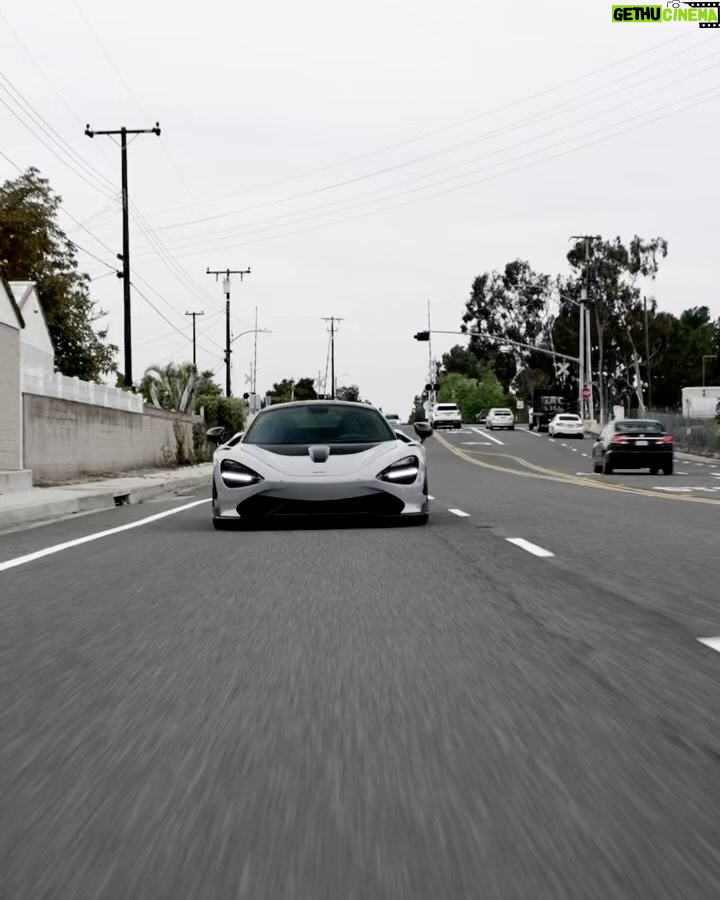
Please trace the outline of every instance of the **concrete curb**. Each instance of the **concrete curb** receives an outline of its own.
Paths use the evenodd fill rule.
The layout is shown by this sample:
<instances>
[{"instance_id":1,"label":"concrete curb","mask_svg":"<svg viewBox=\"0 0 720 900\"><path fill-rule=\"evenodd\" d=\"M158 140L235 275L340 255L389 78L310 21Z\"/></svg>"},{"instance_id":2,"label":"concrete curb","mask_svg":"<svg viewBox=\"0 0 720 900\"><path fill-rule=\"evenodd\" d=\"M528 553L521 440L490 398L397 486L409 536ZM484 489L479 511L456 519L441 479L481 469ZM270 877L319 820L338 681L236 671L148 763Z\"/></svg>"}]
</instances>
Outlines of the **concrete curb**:
<instances>
[{"instance_id":1,"label":"concrete curb","mask_svg":"<svg viewBox=\"0 0 720 900\"><path fill-rule=\"evenodd\" d=\"M189 474L184 477L173 477L135 486L120 483L99 489L91 485L85 487L81 484L69 485L53 488L34 488L30 497L18 497L18 504L0 508L0 531L54 521L79 514L113 509L120 505L134 505L161 496L206 487L209 493L211 474ZM37 496L36 491L48 492L46 496ZM11 495L5 495L7 499L12 500Z\"/></svg>"}]
</instances>

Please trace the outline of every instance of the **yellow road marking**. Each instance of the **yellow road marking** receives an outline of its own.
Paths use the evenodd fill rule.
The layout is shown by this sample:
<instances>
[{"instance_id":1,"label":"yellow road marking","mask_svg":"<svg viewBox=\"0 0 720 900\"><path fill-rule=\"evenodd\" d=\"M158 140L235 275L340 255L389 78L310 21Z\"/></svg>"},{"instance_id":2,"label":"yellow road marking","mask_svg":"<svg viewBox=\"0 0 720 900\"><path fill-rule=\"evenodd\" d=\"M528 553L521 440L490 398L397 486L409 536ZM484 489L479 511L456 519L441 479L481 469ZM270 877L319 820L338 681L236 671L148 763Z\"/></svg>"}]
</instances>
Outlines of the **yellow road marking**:
<instances>
[{"instance_id":1,"label":"yellow road marking","mask_svg":"<svg viewBox=\"0 0 720 900\"><path fill-rule=\"evenodd\" d=\"M491 453L484 451L465 451L454 446L435 431L434 436L440 443L457 456L472 464L485 468L521 477L552 481L603 490L671 500L716 505L720 505L720 500L662 492L616 484L601 483L588 478L568 474L538 466L520 457L513 456L509 454ZM509 459L532 471L521 471L472 458L473 455L499 457Z\"/></svg>"}]
</instances>

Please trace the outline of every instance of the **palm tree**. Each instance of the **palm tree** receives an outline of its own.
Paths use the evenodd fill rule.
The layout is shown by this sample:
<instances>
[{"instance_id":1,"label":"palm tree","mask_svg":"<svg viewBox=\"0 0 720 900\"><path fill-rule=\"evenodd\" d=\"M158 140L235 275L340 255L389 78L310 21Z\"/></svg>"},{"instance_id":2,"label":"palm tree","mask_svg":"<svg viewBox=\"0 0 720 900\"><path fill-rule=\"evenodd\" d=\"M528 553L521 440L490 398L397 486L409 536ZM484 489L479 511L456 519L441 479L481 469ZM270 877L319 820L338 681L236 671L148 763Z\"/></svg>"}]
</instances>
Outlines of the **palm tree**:
<instances>
[{"instance_id":1,"label":"palm tree","mask_svg":"<svg viewBox=\"0 0 720 900\"><path fill-rule=\"evenodd\" d=\"M202 377L198 375L196 368L190 363L175 364L170 363L164 366L154 365L147 368L141 385L142 393L156 408L170 410L185 414L194 413L198 389L202 383ZM177 449L177 462L181 465L187 461L185 450L185 424L175 420L174 427Z\"/></svg>"}]
</instances>

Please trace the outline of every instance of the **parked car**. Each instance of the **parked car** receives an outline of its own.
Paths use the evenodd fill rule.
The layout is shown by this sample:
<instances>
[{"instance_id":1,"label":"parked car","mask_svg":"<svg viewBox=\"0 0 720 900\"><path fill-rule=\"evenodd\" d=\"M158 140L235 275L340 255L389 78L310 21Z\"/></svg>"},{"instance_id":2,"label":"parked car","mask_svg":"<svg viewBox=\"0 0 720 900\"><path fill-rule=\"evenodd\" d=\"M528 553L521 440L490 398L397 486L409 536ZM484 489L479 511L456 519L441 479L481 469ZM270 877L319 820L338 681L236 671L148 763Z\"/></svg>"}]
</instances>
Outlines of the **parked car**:
<instances>
[{"instance_id":1,"label":"parked car","mask_svg":"<svg viewBox=\"0 0 720 900\"><path fill-rule=\"evenodd\" d=\"M656 475L661 471L666 475L672 475L674 467L674 443L673 438L659 421L640 419L613 420L608 423L593 446L592 453L593 472L608 474L620 469L649 469L652 475Z\"/></svg>"},{"instance_id":2,"label":"parked car","mask_svg":"<svg viewBox=\"0 0 720 900\"><path fill-rule=\"evenodd\" d=\"M493 408L488 411L485 425L488 430L494 430L500 428L514 430L515 426L515 418L511 410L507 408Z\"/></svg>"},{"instance_id":3,"label":"parked car","mask_svg":"<svg viewBox=\"0 0 720 900\"><path fill-rule=\"evenodd\" d=\"M548 427L550 437L554 438L558 436L562 436L584 438L584 423L579 415L571 413L559 413L551 421Z\"/></svg>"},{"instance_id":4,"label":"parked car","mask_svg":"<svg viewBox=\"0 0 720 900\"><path fill-rule=\"evenodd\" d=\"M398 414L386 414L386 418L391 427L394 429L403 424Z\"/></svg>"},{"instance_id":5,"label":"parked car","mask_svg":"<svg viewBox=\"0 0 720 900\"><path fill-rule=\"evenodd\" d=\"M476 423L480 425L484 425L486 423L487 415L490 411L489 408L485 408L478 413L476 417Z\"/></svg>"},{"instance_id":6,"label":"parked car","mask_svg":"<svg viewBox=\"0 0 720 900\"><path fill-rule=\"evenodd\" d=\"M430 424L433 429L447 428L460 429L462 426L462 414L456 403L438 403L433 406L430 417Z\"/></svg>"}]
</instances>

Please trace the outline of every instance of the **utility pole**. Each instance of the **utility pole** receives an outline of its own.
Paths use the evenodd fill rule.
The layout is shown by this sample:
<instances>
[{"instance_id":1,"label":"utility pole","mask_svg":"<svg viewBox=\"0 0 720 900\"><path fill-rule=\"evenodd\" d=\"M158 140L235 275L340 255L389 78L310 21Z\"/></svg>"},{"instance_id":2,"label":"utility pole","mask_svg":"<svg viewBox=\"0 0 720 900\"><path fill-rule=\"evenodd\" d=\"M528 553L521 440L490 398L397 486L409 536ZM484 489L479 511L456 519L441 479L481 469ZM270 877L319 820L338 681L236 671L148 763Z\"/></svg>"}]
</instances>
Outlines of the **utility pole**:
<instances>
[{"instance_id":1,"label":"utility pole","mask_svg":"<svg viewBox=\"0 0 720 900\"><path fill-rule=\"evenodd\" d=\"M124 382L126 387L132 388L132 339L131 316L129 225L128 176L127 159L127 135L152 134L160 136L161 131L158 121L153 129L128 129L124 127L115 130L95 131L91 130L88 123L84 134L93 139L95 135L110 136L119 134L121 138L121 166L123 253L116 256L123 262L123 271L117 275L123 278L124 296L124 351L125 361Z\"/></svg>"},{"instance_id":2,"label":"utility pole","mask_svg":"<svg viewBox=\"0 0 720 900\"><path fill-rule=\"evenodd\" d=\"M590 420L594 420L594 403L593 388L592 355L591 320L590 307L590 241L601 239L601 235L573 235L569 240L584 241L585 247L585 283L581 289L581 316L584 308L585 320L584 333L582 337L585 347L585 378L588 383L589 390L588 403L588 416ZM601 424L604 424L604 387L601 371L598 381L600 400L600 412Z\"/></svg>"},{"instance_id":3,"label":"utility pole","mask_svg":"<svg viewBox=\"0 0 720 900\"><path fill-rule=\"evenodd\" d=\"M232 351L231 344L230 299L231 275L239 275L242 283L244 275L252 273L249 267L247 270L210 270L208 267L206 274L216 276L216 282L220 275L224 276L223 281L223 289L226 299L226 344L225 355L226 377L226 396L231 397L231 355Z\"/></svg>"},{"instance_id":4,"label":"utility pole","mask_svg":"<svg viewBox=\"0 0 720 900\"><path fill-rule=\"evenodd\" d=\"M651 369L649 342L649 333L648 314L647 299L645 295L643 298L644 310L645 345L646 361L648 385L648 409L652 411L652 392Z\"/></svg>"},{"instance_id":5,"label":"utility pole","mask_svg":"<svg viewBox=\"0 0 720 900\"><path fill-rule=\"evenodd\" d=\"M254 345L254 354L252 376L252 382L251 386L253 397L256 393L256 379L257 357L257 346L258 324L258 318L257 305L255 308L255 322Z\"/></svg>"},{"instance_id":6,"label":"utility pole","mask_svg":"<svg viewBox=\"0 0 720 900\"><path fill-rule=\"evenodd\" d=\"M196 356L196 317L204 315L204 311L199 312L186 312L185 315L192 317L192 333L193 355L193 366L196 372L197 371Z\"/></svg>"},{"instance_id":7,"label":"utility pole","mask_svg":"<svg viewBox=\"0 0 720 900\"><path fill-rule=\"evenodd\" d=\"M336 399L335 370L335 334L337 330L336 324L344 320L342 318L332 317L323 317L323 321L330 321L331 349L331 399Z\"/></svg>"}]
</instances>

